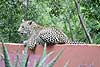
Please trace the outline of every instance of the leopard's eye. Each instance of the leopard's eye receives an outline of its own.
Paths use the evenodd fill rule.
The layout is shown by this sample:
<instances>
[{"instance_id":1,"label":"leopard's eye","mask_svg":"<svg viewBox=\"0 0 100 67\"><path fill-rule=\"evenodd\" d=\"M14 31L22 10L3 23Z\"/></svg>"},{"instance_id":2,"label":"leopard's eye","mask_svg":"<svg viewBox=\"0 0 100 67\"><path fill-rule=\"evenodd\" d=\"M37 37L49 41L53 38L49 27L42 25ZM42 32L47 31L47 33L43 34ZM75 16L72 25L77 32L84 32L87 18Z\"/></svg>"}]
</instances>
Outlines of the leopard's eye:
<instances>
[{"instance_id":1,"label":"leopard's eye","mask_svg":"<svg viewBox=\"0 0 100 67\"><path fill-rule=\"evenodd\" d=\"M24 26L21 27L24 28Z\"/></svg>"},{"instance_id":2,"label":"leopard's eye","mask_svg":"<svg viewBox=\"0 0 100 67\"><path fill-rule=\"evenodd\" d=\"M32 23L32 21L29 21L28 24L31 25Z\"/></svg>"}]
</instances>

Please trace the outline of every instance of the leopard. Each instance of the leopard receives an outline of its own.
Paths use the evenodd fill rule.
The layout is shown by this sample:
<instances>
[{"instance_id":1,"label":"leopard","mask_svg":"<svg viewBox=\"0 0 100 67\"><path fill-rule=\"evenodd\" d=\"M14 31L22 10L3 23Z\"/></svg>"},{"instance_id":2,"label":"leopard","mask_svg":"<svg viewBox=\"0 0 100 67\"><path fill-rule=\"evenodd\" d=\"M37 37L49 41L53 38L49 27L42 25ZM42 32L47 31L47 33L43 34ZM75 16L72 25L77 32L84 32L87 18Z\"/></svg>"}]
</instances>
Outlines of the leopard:
<instances>
[{"instance_id":1,"label":"leopard","mask_svg":"<svg viewBox=\"0 0 100 67\"><path fill-rule=\"evenodd\" d=\"M65 43L70 44L75 44L79 42L71 42L66 34L61 30L55 27L45 27L38 24L34 21L30 20L25 20L27 21L23 20L22 19L22 23L21 23L19 28L18 31L21 35L23 35L27 34L28 38L28 39L23 42L25 44L23 45L28 45L29 48L32 49L37 45L42 44L40 45L44 45L46 42L47 46L49 46L57 44L67 44Z\"/></svg>"}]
</instances>

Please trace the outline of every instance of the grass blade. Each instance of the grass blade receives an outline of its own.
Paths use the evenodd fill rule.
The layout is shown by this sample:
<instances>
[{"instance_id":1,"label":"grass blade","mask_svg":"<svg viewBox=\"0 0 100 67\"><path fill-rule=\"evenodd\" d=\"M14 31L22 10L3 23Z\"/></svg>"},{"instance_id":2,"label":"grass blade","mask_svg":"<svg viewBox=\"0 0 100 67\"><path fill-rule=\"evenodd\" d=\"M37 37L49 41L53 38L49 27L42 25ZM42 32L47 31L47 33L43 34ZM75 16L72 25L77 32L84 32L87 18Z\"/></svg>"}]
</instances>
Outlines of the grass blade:
<instances>
[{"instance_id":1,"label":"grass blade","mask_svg":"<svg viewBox=\"0 0 100 67\"><path fill-rule=\"evenodd\" d=\"M18 53L18 49L17 52L14 62L14 67L19 67L17 66L18 64L19 58Z\"/></svg>"},{"instance_id":2,"label":"grass blade","mask_svg":"<svg viewBox=\"0 0 100 67\"><path fill-rule=\"evenodd\" d=\"M46 44L45 42L43 53L42 58L43 58L47 55L46 50Z\"/></svg>"},{"instance_id":3,"label":"grass blade","mask_svg":"<svg viewBox=\"0 0 100 67\"><path fill-rule=\"evenodd\" d=\"M12 65L10 61L10 57L9 57L7 49L4 43L4 41L1 36L0 40L1 39L3 50L4 57L5 67L12 67Z\"/></svg>"},{"instance_id":4,"label":"grass blade","mask_svg":"<svg viewBox=\"0 0 100 67\"><path fill-rule=\"evenodd\" d=\"M53 54L53 51L51 52L44 57L43 57L38 66L41 67L42 67L42 64L43 66L45 62L48 57L52 54Z\"/></svg>"},{"instance_id":5,"label":"grass blade","mask_svg":"<svg viewBox=\"0 0 100 67\"><path fill-rule=\"evenodd\" d=\"M35 60L34 59L34 63L33 67L37 67L36 64L37 66L37 61Z\"/></svg>"},{"instance_id":6,"label":"grass blade","mask_svg":"<svg viewBox=\"0 0 100 67\"><path fill-rule=\"evenodd\" d=\"M42 56L39 58L39 59L37 63L36 61L34 67L39 67L40 64L41 66L41 62L46 55L46 43L45 43Z\"/></svg>"},{"instance_id":7,"label":"grass blade","mask_svg":"<svg viewBox=\"0 0 100 67\"><path fill-rule=\"evenodd\" d=\"M46 42L44 48L43 52L42 57L39 58L38 62L34 61L34 67L43 67L45 64L46 59L52 54L54 53L52 52L51 51L48 55L46 52Z\"/></svg>"},{"instance_id":8,"label":"grass blade","mask_svg":"<svg viewBox=\"0 0 100 67\"><path fill-rule=\"evenodd\" d=\"M21 63L20 61L20 67L25 67L27 60L27 56L28 46L26 44L26 48L25 46L23 53L22 51Z\"/></svg>"},{"instance_id":9,"label":"grass blade","mask_svg":"<svg viewBox=\"0 0 100 67\"><path fill-rule=\"evenodd\" d=\"M29 56L31 55L28 55L25 65L25 67L28 67Z\"/></svg>"},{"instance_id":10,"label":"grass blade","mask_svg":"<svg viewBox=\"0 0 100 67\"><path fill-rule=\"evenodd\" d=\"M60 51L56 56L57 57L55 57L51 60L52 61L48 63L47 66L48 67L53 67L53 66L57 60L61 55L62 54L64 49Z\"/></svg>"},{"instance_id":11,"label":"grass blade","mask_svg":"<svg viewBox=\"0 0 100 67\"><path fill-rule=\"evenodd\" d=\"M64 65L64 67L69 67L67 66L69 62L69 61L67 61Z\"/></svg>"}]
</instances>

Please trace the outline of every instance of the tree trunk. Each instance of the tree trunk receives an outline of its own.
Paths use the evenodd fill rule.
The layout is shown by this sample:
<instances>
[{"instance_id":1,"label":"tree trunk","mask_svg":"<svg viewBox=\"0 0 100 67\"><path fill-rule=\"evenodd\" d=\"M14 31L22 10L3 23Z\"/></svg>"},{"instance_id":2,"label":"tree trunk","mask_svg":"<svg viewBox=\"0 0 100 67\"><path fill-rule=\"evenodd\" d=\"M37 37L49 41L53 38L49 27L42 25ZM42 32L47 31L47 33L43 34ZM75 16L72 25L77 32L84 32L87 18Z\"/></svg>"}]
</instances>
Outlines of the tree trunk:
<instances>
[{"instance_id":1,"label":"tree trunk","mask_svg":"<svg viewBox=\"0 0 100 67\"><path fill-rule=\"evenodd\" d=\"M92 43L92 40L90 35L84 23L85 23L85 22L81 13L80 9L80 5L77 0L74 0L77 11L80 22L81 25L84 30L84 31L89 42L90 43Z\"/></svg>"}]
</instances>

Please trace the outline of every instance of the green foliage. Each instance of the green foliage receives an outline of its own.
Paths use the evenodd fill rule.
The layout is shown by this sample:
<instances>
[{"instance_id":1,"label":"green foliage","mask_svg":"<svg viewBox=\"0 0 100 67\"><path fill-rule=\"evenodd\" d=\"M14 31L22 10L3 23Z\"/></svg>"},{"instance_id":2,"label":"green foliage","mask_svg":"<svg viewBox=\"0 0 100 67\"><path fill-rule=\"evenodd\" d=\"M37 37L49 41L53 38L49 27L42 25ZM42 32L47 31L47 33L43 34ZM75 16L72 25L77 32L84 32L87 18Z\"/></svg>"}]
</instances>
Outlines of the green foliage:
<instances>
[{"instance_id":1,"label":"green foliage","mask_svg":"<svg viewBox=\"0 0 100 67\"><path fill-rule=\"evenodd\" d=\"M17 31L18 28L20 24L22 19L28 19L33 20L38 23L44 26L55 26L64 31L69 38L69 39L74 40L80 41L84 41L88 43L88 41L81 26L79 22L79 17L78 19L76 8L73 0L39 0L41 1L35 0L28 0L28 6L26 6L23 2L23 0L11 0L7 1L3 0L1 1L0 2L0 32L3 37L5 42L22 42L24 38L19 35ZM82 14L83 14L84 18L86 22L87 23L85 23L92 38L94 42L92 43L100 43L100 38L97 37L100 37L100 5L99 6L100 2L97 0L79 0L80 5Z\"/></svg>"},{"instance_id":2,"label":"green foliage","mask_svg":"<svg viewBox=\"0 0 100 67\"><path fill-rule=\"evenodd\" d=\"M87 1L83 0L80 2L82 6L81 7L82 12L87 23L87 26L93 39L94 43L98 43L99 45L100 41L100 37L99 39L100 35L100 14L99 16L100 10L100 4L99 0L94 0L96 1L92 0L85 0Z\"/></svg>"},{"instance_id":3,"label":"green foliage","mask_svg":"<svg viewBox=\"0 0 100 67\"><path fill-rule=\"evenodd\" d=\"M21 19L23 15L21 14L23 14L21 10L22 10L21 7L21 5L19 1L18 0L14 1L11 0L7 1L3 0L1 1L0 2L0 28L1 36L2 34L3 38L6 38L4 39L6 43L7 42L19 42L20 41L20 37L17 32L19 22L21 22Z\"/></svg>"}]
</instances>

